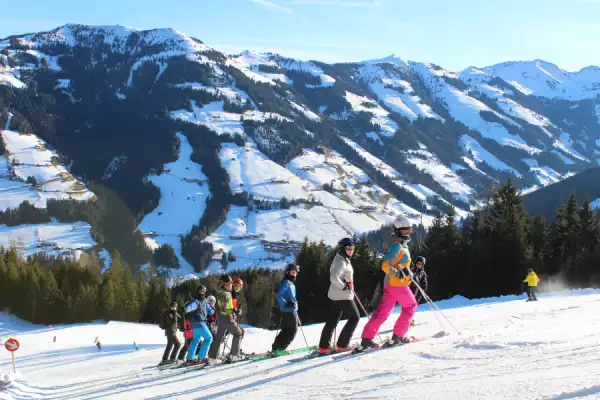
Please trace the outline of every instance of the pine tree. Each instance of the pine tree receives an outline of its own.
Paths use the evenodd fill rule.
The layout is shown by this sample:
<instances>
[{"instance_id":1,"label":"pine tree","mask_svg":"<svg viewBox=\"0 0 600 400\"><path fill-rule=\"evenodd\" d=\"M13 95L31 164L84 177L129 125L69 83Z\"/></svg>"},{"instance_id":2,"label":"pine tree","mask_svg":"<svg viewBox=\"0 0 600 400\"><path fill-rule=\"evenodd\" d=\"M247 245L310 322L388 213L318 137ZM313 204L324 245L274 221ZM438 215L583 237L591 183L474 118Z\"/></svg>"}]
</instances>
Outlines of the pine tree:
<instances>
[{"instance_id":1,"label":"pine tree","mask_svg":"<svg viewBox=\"0 0 600 400\"><path fill-rule=\"evenodd\" d=\"M526 229L527 219L523 207L522 199L519 194L518 188L509 181L498 189L493 196L493 202L487 218L487 224L490 232L491 248L490 271L485 275L490 284L488 296L492 296L501 293L520 293L522 289L521 282L528 266L529 245L526 240Z\"/></svg>"},{"instance_id":2,"label":"pine tree","mask_svg":"<svg viewBox=\"0 0 600 400\"><path fill-rule=\"evenodd\" d=\"M102 315L103 319L107 321L114 320L118 320L120 316L120 311L116 308L118 307L117 298L117 291L115 286L114 279L109 275L103 282L101 287L100 298Z\"/></svg>"},{"instance_id":3,"label":"pine tree","mask_svg":"<svg viewBox=\"0 0 600 400\"><path fill-rule=\"evenodd\" d=\"M545 243L548 233L548 223L543 215L538 215L528 219L527 240L531 245L531 260L532 264L531 267L536 271L541 272L545 270L544 264L545 252Z\"/></svg>"},{"instance_id":4,"label":"pine tree","mask_svg":"<svg viewBox=\"0 0 600 400\"><path fill-rule=\"evenodd\" d=\"M591 207L589 199L586 199L579 211L579 221L580 225L579 238L579 244L582 253L587 255L594 252L594 250L600 241L600 225L594 211Z\"/></svg>"}]
</instances>

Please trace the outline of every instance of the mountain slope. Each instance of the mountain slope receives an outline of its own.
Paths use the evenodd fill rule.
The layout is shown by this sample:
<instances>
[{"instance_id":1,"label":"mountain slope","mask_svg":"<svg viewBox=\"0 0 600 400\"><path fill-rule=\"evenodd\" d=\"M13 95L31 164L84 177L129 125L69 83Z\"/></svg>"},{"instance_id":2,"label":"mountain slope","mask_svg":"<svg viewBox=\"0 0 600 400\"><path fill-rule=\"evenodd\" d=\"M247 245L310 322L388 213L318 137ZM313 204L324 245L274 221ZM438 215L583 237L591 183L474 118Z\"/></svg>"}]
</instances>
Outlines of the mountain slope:
<instances>
[{"instance_id":1,"label":"mountain slope","mask_svg":"<svg viewBox=\"0 0 600 400\"><path fill-rule=\"evenodd\" d=\"M122 198L136 227L146 232L148 246L172 245L183 268L167 273L182 274L206 269L219 270L223 254L232 252L237 259L230 267L240 268L256 265L283 265L304 237L334 245L340 237L363 233L389 223L397 213L407 214L415 224L430 221L435 214L454 206L461 217L478 207L484 188L509 178L528 191L551 184L598 164L600 157L600 115L594 101L600 80L594 67L570 74L540 61L511 63L453 73L435 65L401 60L393 57L356 63L331 64L294 60L274 54L247 51L229 57L182 33L168 29L140 31L119 27L66 25L50 32L16 36L0 41L0 125L14 113L12 130L37 134L69 161L72 172ZM137 251L134 263L154 262L141 247Z\"/></svg>"},{"instance_id":2,"label":"mountain slope","mask_svg":"<svg viewBox=\"0 0 600 400\"><path fill-rule=\"evenodd\" d=\"M8 400L20 398L43 399L88 399L106 397L113 399L234 398L266 399L281 396L287 399L314 398L357 398L460 399L477 397L489 399L528 398L542 399L595 398L600 394L598 383L598 331L600 295L594 289L540 295L540 302L524 303L525 295L473 300L455 298L437 303L444 313L460 331L445 337L354 357L335 358L326 356L298 363L288 363L299 355L251 363L245 362L199 370L171 369L161 370L144 368L156 365L161 358L165 343L164 334L157 326L114 322L46 327L26 324L6 314L0 314L0 338L16 337L22 343L17 355L18 377L13 376L9 352L0 352L0 398ZM275 332L247 327L242 346L246 352L262 352L269 349ZM409 333L422 338L441 329L428 307L422 304L416 315L416 321L422 324L411 328ZM303 327L309 346L317 343L323 324ZM399 309L381 326L381 336L390 337ZM304 336L299 333L291 344L290 349L305 347ZM367 318L362 318L352 341L358 341ZM103 351L99 353L93 344L96 337L102 342ZM139 352L133 349L134 341L139 347Z\"/></svg>"},{"instance_id":3,"label":"mountain slope","mask_svg":"<svg viewBox=\"0 0 600 400\"><path fill-rule=\"evenodd\" d=\"M589 199L593 204L594 208L600 208L600 172L600 168L595 167L571 177L528 194L523 197L524 205L525 209L532 215L538 214L542 214L549 220L553 220L556 212L556 207L560 204L566 202L571 194L575 194L580 205L585 199Z\"/></svg>"}]
</instances>

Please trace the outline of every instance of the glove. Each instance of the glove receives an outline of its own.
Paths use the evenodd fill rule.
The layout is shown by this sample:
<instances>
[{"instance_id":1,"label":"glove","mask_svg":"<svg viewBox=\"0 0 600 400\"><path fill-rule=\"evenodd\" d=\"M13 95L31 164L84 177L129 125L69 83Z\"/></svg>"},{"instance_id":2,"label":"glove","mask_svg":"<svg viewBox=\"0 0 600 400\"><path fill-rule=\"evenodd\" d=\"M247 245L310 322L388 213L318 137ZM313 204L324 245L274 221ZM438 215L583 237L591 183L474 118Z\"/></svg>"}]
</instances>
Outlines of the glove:
<instances>
[{"instance_id":1,"label":"glove","mask_svg":"<svg viewBox=\"0 0 600 400\"><path fill-rule=\"evenodd\" d=\"M284 307L287 308L291 308L295 309L296 307L296 302L290 301L288 301L285 305Z\"/></svg>"},{"instance_id":2,"label":"glove","mask_svg":"<svg viewBox=\"0 0 600 400\"><path fill-rule=\"evenodd\" d=\"M346 286L342 289L345 290L349 290L353 291L353 282L350 282L344 281L345 285Z\"/></svg>"},{"instance_id":3,"label":"glove","mask_svg":"<svg viewBox=\"0 0 600 400\"><path fill-rule=\"evenodd\" d=\"M235 313L238 317L241 316L242 312L242 310L243 309L239 308L235 310Z\"/></svg>"}]
</instances>

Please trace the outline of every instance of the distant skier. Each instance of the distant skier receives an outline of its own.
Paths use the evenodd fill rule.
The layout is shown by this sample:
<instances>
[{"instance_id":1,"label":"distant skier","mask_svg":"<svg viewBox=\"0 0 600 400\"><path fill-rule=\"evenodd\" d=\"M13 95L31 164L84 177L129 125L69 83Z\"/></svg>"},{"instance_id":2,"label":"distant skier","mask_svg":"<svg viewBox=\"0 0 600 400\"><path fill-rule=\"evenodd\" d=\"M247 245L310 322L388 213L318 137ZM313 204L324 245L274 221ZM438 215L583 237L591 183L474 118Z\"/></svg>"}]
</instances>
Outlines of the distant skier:
<instances>
[{"instance_id":1,"label":"distant skier","mask_svg":"<svg viewBox=\"0 0 600 400\"><path fill-rule=\"evenodd\" d=\"M178 322L180 317L177 312L178 302L172 301L169 308L163 315L163 322L162 326L165 331L165 335L167 338L167 343L161 363L158 365L166 365L174 363L179 350L181 346L181 343L177 335L178 329Z\"/></svg>"},{"instance_id":2,"label":"distant skier","mask_svg":"<svg viewBox=\"0 0 600 400\"><path fill-rule=\"evenodd\" d=\"M337 253L330 267L330 285L328 293L328 297L330 300L330 309L327 321L322 331L319 346L319 353L326 354L334 350L331 344L332 335L342 315L346 316L348 319L337 340L336 351L346 351L350 349L349 343L360 319L360 315L354 299L353 278L353 268L350 260L354 253L355 246L354 241L350 238L344 238L339 241L337 247Z\"/></svg>"},{"instance_id":3,"label":"distant skier","mask_svg":"<svg viewBox=\"0 0 600 400\"><path fill-rule=\"evenodd\" d=\"M426 259L422 256L416 257L412 266L411 267L411 271L413 275L411 285L412 291L418 305L423 299L423 295L419 289L416 285L417 283L423 291L427 293L428 287L428 281L427 274L425 270ZM411 326L415 324L414 318L411 322Z\"/></svg>"},{"instance_id":4,"label":"distant skier","mask_svg":"<svg viewBox=\"0 0 600 400\"><path fill-rule=\"evenodd\" d=\"M284 278L279 285L276 291L275 297L281 316L281 329L272 346L272 354L277 356L278 352L285 351L294 339L297 333L299 322L298 313L298 303L296 297L295 281L300 268L296 263L291 263L286 266Z\"/></svg>"},{"instance_id":5,"label":"distant skier","mask_svg":"<svg viewBox=\"0 0 600 400\"><path fill-rule=\"evenodd\" d=\"M139 348L135 341L133 343L133 348L136 352L137 350L138 352Z\"/></svg>"},{"instance_id":6,"label":"distant skier","mask_svg":"<svg viewBox=\"0 0 600 400\"><path fill-rule=\"evenodd\" d=\"M208 324L209 329L213 335L213 337L216 336L217 332L217 314L216 312L209 316L209 317L207 321L207 326ZM210 306L214 309L216 310L216 300L215 296L211 295L207 297L207 301Z\"/></svg>"},{"instance_id":7,"label":"distant skier","mask_svg":"<svg viewBox=\"0 0 600 400\"><path fill-rule=\"evenodd\" d=\"M220 285L216 296L217 324L217 334L214 338L209 352L209 356L211 363L215 361L218 355L220 345L226 332L230 333L233 337L232 343L229 356L227 357L228 361L237 361L241 359L240 354L240 345L243 338L244 332L239 325L235 318L234 309L231 292L233 284L230 276L225 275L220 278Z\"/></svg>"},{"instance_id":8,"label":"distant skier","mask_svg":"<svg viewBox=\"0 0 600 400\"><path fill-rule=\"evenodd\" d=\"M53 341L55 344L57 340L56 336L54 336Z\"/></svg>"},{"instance_id":9,"label":"distant skier","mask_svg":"<svg viewBox=\"0 0 600 400\"><path fill-rule=\"evenodd\" d=\"M207 318L215 312L213 308L208 303L206 299L206 292L207 290L205 286L200 285L197 289L197 294L195 299L186 306L186 315L189 316L191 327L193 330L193 337L188 349L186 365L202 363L208 363L207 355L213 339L213 337L207 325ZM202 340L201 348L198 354L198 359L195 359L197 348Z\"/></svg>"},{"instance_id":10,"label":"distant skier","mask_svg":"<svg viewBox=\"0 0 600 400\"><path fill-rule=\"evenodd\" d=\"M102 345L100 341L98 340L96 343L96 344L98 351L102 351Z\"/></svg>"},{"instance_id":11,"label":"distant skier","mask_svg":"<svg viewBox=\"0 0 600 400\"><path fill-rule=\"evenodd\" d=\"M396 322L392 339L392 344L408 343L409 339L405 337L417 307L417 303L413 294L409 287L411 280L412 273L410 269L411 259L407 244L411 238L412 228L409 220L403 216L399 216L394 222L394 238L383 261L382 269L385 273L383 297L377 309L365 326L362 335L361 347L376 347L377 345L373 340L383 322L387 320L396 302L400 303L402 310Z\"/></svg>"},{"instance_id":12,"label":"distant skier","mask_svg":"<svg viewBox=\"0 0 600 400\"><path fill-rule=\"evenodd\" d=\"M529 298L525 301L538 301L538 300L535 294L539 282L539 278L536 273L532 269L528 269L528 273L526 277L523 282L526 284L525 290Z\"/></svg>"}]
</instances>

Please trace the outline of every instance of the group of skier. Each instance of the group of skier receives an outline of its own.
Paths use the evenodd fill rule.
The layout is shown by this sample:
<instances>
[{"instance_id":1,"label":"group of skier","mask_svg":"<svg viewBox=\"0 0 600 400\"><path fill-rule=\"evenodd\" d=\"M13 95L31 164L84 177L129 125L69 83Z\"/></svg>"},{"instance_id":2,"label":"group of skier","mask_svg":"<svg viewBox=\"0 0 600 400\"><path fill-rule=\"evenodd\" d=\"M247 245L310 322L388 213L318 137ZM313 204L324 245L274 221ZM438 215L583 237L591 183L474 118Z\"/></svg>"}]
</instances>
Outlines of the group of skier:
<instances>
[{"instance_id":1,"label":"group of skier","mask_svg":"<svg viewBox=\"0 0 600 400\"><path fill-rule=\"evenodd\" d=\"M239 278L233 280L229 275L223 275L219 281L219 287L214 295L207 296L207 287L200 285L197 289L195 298L184 305L185 310L184 333L185 343L183 348L177 334L180 324L180 317L177 311L178 306L177 302L171 302L170 308L164 315L163 329L167 338L167 345L161 363L163 365L175 363L177 359L184 361L186 365L204 364L217 358L221 343L227 333L233 337L228 359L234 361L240 358L240 345L244 332L238 321L242 311L238 299L239 293L243 287L243 281Z\"/></svg>"},{"instance_id":2,"label":"group of skier","mask_svg":"<svg viewBox=\"0 0 600 400\"><path fill-rule=\"evenodd\" d=\"M393 222L393 233L381 267L385 275L383 286L383 298L362 331L360 349L378 347L374 340L381 326L388 318L397 302L401 305L401 312L394 326L392 338L386 345L397 345L411 342L406 335L410 327L419 302L426 299L428 283L424 257L419 256L412 260L408 246L412 232L412 225L406 217L400 216ZM240 359L240 344L245 332L238 322L241 311L237 303L237 295L243 286L241 279L233 280L225 274L220 280L216 296L206 296L206 287L198 287L196 298L185 305L186 317L186 344L179 354L180 361L187 354L186 365L209 363L217 358L220 346L226 333L230 333L233 339L227 360L235 361ZM318 349L319 354L352 350L351 339L360 319L359 305L365 314L367 313L354 292L354 272L351 261L356 246L352 238L344 238L338 242L337 251L330 268L329 313L321 334ZM273 357L284 353L294 339L301 324L299 319L295 283L301 267L295 263L286 265L284 278L278 286L275 293L276 304L281 314L280 329L269 353ZM178 325L177 302L172 302L170 311L165 315L165 330L168 342L162 363L173 363L180 346L176 333ZM534 293L540 278L530 269L525 280L529 300L537 300ZM347 320L337 339L333 349L332 337L342 316Z\"/></svg>"}]
</instances>

